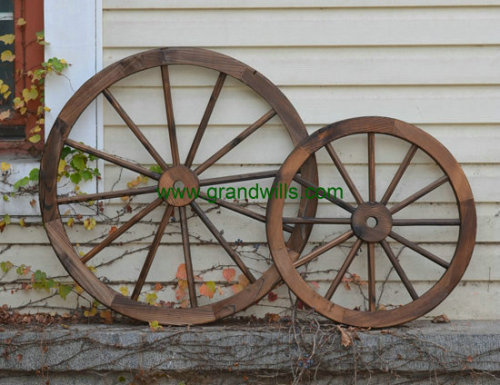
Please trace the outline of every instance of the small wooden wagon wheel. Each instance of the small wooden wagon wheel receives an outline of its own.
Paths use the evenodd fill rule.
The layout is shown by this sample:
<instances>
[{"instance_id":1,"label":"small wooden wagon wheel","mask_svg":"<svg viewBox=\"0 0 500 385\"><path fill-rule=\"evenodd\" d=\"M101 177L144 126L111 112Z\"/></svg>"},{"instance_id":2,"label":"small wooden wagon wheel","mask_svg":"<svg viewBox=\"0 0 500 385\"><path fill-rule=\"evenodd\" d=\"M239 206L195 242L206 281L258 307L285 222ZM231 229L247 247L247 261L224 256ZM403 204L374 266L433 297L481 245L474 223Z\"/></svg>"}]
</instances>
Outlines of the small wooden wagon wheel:
<instances>
[{"instance_id":1,"label":"small wooden wagon wheel","mask_svg":"<svg viewBox=\"0 0 500 385\"><path fill-rule=\"evenodd\" d=\"M267 209L267 231L271 252L276 265L285 282L304 303L330 319L347 324L362 327L384 327L403 323L421 316L435 307L450 293L460 280L469 262L474 246L476 230L476 217L472 192L463 171L448 150L434 138L416 127L398 120L382 117L361 117L338 122L320 129L303 142L290 154L277 175L274 185L284 184L289 186L292 181L302 182L297 173L303 163L320 149L325 149L351 192L353 204L331 195L327 195L328 203L341 207L346 216L338 218L283 218L284 199L272 196ZM310 223L316 226L333 225L350 225L350 229L328 242L299 257L285 247L282 229L283 223ZM351 309L330 301L342 282L362 245L366 245L366 260L361 261L367 270L366 294L364 309ZM334 142L355 134L367 141L368 160L366 173L368 196L363 198L333 146ZM453 218L398 218L397 213L440 186L446 184L450 185L457 215ZM395 141L404 141L409 148L387 188L376 191L375 178L375 143L382 137ZM417 152L422 152L434 161L437 171L442 175L426 186L398 201L391 204L391 197ZM446 260L402 235L401 230L410 226L417 232L429 226L449 226L458 230L458 237L450 260ZM425 261L440 271L440 276L426 292L418 292L408 275L409 271L404 269L390 242L408 249L412 254L413 263L421 264ZM398 294L407 296L409 302L390 308L378 308L376 283L385 277L376 276L376 266L385 261L400 281L402 289ZM320 292L306 281L300 273L300 268L323 255L334 271ZM337 264L332 267L328 252L336 250L349 239L351 243ZM318 215L324 209L318 206ZM370 225L369 218L374 221Z\"/></svg>"},{"instance_id":2,"label":"small wooden wagon wheel","mask_svg":"<svg viewBox=\"0 0 500 385\"><path fill-rule=\"evenodd\" d=\"M181 187L191 188L237 182L274 178L278 170L205 178L201 174L276 115L279 118L294 145L308 136L307 132L297 112L279 89L257 71L230 57L203 49L191 48L161 48L130 56L109 66L90 79L74 94L61 111L48 138L41 163L40 178L40 202L44 224L53 248L66 269L81 286L101 303L116 311L136 319L167 324L199 324L213 321L232 314L258 301L279 281L279 275L272 265L259 277L246 265L223 234L200 207L200 200L206 200L207 196L176 198L158 197L157 190ZM217 241L225 252L250 283L241 290L210 304L198 305L196 279L192 269L197 259L191 257L191 241L188 226L187 206L192 208L193 215ZM59 205L141 195L149 203L129 219L81 256L75 248L75 242L71 242L61 218ZM162 210L162 216L131 294L125 295L97 277L88 267L88 263L98 254L120 241L120 237L155 209ZM88 146L68 138L73 126L86 107L102 93L151 157L151 161L161 168L161 172L125 158L131 154L114 154ZM208 123L226 79L231 77L252 90L268 105L268 111L228 143L213 151L213 155L198 165L194 165L195 156L205 133L210 134ZM82 195L63 196L58 190L58 167L64 145L156 181L153 185L132 189L125 189ZM113 84L133 74L154 67L161 71L169 138L169 143L151 143L123 108L110 90ZM218 72L218 77L185 161L180 159L169 70L174 65L199 66ZM155 257L168 259L169 255L156 255L169 221L178 209L182 251L185 267L189 303L187 308L155 306L145 302L140 296ZM299 253L306 243L311 225L285 226L289 234L287 246ZM216 201L223 210L229 210L258 221L264 226L265 216L229 201ZM312 160L302 168L303 177L312 182L317 181L316 161ZM314 216L316 203L303 200L298 206L298 215ZM170 147L172 163L168 163L159 153L160 147ZM171 265L174 272L177 266Z\"/></svg>"}]
</instances>

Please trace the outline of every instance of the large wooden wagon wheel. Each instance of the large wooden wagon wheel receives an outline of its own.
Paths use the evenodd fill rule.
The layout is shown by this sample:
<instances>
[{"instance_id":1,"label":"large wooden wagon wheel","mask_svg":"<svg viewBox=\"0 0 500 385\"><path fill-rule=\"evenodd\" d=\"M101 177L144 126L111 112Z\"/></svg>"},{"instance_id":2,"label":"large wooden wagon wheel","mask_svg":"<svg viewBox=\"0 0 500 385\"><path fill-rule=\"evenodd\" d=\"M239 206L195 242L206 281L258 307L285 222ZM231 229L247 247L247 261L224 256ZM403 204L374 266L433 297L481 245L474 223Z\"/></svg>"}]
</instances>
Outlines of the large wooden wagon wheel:
<instances>
[{"instance_id":1,"label":"large wooden wagon wheel","mask_svg":"<svg viewBox=\"0 0 500 385\"><path fill-rule=\"evenodd\" d=\"M51 243L63 265L71 275L86 291L100 302L116 311L136 319L167 324L199 324L213 321L243 309L259 300L279 281L279 275L273 265L259 277L246 265L223 234L204 212L199 203L208 197L201 195L196 200L190 197L161 199L156 191L180 186L190 188L273 178L278 170L205 178L202 174L272 118L277 115L294 145L308 135L297 112L279 89L257 71L230 57L203 49L189 48L161 48L130 56L102 70L83 85L66 104L57 119L48 138L41 163L40 186L40 202L44 224ZM213 303L198 306L196 280L192 268L197 261L191 257L191 243L188 225L188 206L205 226L250 283L237 293ZM149 200L148 204L84 254L79 255L69 237L61 218L59 205L141 195ZM129 154L114 154L91 147L68 138L73 126L86 107L102 93L151 156L151 161L161 167L161 173L136 162L123 158L133 156ZM98 254L117 242L122 235L155 209L164 211L131 294L125 295L98 278L88 267L90 261ZM84 195L65 196L58 192L58 165L62 150L65 145L156 181L153 185L138 188L107 191ZM213 155L198 165L192 165L198 150L203 144L202 137L210 135L208 123L225 82L231 76L253 91L268 105L268 111L229 142L212 151ZM155 67L161 72L167 120L169 143L151 143L116 99L109 87L132 74ZM189 297L189 308L153 306L141 300L140 295L155 257L169 259L169 255L156 255L171 216L178 214L182 236L182 243ZM180 159L174 112L175 102L172 97L169 69L175 65L198 66L219 72L218 77L185 161ZM284 228L289 234L287 247L299 253L305 245L311 225L290 226ZM222 208L259 221L264 226L265 216L229 201L216 201ZM303 178L313 183L318 179L314 158L301 169ZM303 200L298 206L298 216L315 216L316 202ZM170 147L172 163L168 163L159 153L159 147Z\"/></svg>"},{"instance_id":2,"label":"large wooden wagon wheel","mask_svg":"<svg viewBox=\"0 0 500 385\"><path fill-rule=\"evenodd\" d=\"M279 197L272 197L267 208L267 231L271 252L276 265L285 282L302 301L323 315L338 322L361 327L384 327L403 323L421 316L438 305L458 283L468 265L474 246L476 230L476 217L472 193L463 171L448 150L435 139L415 126L394 119L381 117L361 117L334 123L317 131L295 149L283 164L274 183L288 185L294 180L306 185L297 174L302 164L320 149L325 149L351 192L354 202L350 203L329 195L327 203L342 207L345 216L337 218L318 217L286 218L282 216L284 200ZM307 223L322 227L326 224L350 225L350 229L328 242L299 257L285 247L282 228L284 223ZM367 141L368 162L366 171L368 194L363 198L333 146L334 142L355 135L360 136ZM446 183L451 187L456 205L456 216L449 218L409 218L398 218L397 213ZM404 141L409 148L387 188L377 191L375 181L376 160L375 151L377 140L387 135L392 136L387 140ZM424 152L435 162L437 170L441 175L421 189L396 202L390 203L393 194L417 152ZM337 292L354 260L366 256L365 265L367 270L365 309L350 309L331 301L333 295ZM415 229L414 234L430 226L448 226L459 229L454 251L447 260L423 247L416 242L401 235L401 231L409 226ZM377 294L376 283L385 277L376 276L376 265L389 260L403 287L399 295L407 294L408 302L390 309L377 307ZM418 292L394 250L394 244L413 250L412 263L419 265L426 260L440 271L440 276L426 292ZM321 293L307 283L300 273L300 268L323 255L333 270ZM327 254L350 241L342 263L332 266ZM357 256L362 245L366 245L366 254ZM324 209L318 208L318 215Z\"/></svg>"}]
</instances>

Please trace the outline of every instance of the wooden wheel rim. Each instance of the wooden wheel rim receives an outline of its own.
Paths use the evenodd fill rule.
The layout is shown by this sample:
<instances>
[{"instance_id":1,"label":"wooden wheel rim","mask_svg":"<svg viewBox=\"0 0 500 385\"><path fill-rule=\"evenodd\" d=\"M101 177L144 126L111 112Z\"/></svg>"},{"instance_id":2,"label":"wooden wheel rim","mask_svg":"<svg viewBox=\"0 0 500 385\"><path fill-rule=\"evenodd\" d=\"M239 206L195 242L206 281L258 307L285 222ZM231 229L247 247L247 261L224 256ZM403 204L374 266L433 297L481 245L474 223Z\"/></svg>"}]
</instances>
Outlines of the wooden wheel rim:
<instances>
[{"instance_id":1,"label":"wooden wheel rim","mask_svg":"<svg viewBox=\"0 0 500 385\"><path fill-rule=\"evenodd\" d=\"M273 265L258 279L236 294L214 303L188 309L157 307L133 300L112 289L98 279L84 264L74 249L66 233L61 218L57 201L57 167L62 149L74 124L87 106L100 94L118 80L140 71L155 67L169 65L190 65L208 68L233 77L252 89L269 104L282 121L294 145L307 137L307 132L301 118L288 100L276 86L254 69L228 56L208 50L196 48L160 48L127 57L107 67L88 80L69 100L61 111L55 122L45 145L45 149L41 160L39 190L42 218L50 241L58 257L73 279L102 304L120 313L136 319L176 325L208 323L233 314L255 303L270 291L281 280L277 271ZM305 245L311 230L311 225L302 225L296 227L291 234L287 244L292 249L300 252ZM298 211L314 217L317 201L302 200ZM303 168L303 173L312 181L317 181L317 172L315 160L311 159Z\"/></svg>"},{"instance_id":2,"label":"wooden wheel rim","mask_svg":"<svg viewBox=\"0 0 500 385\"><path fill-rule=\"evenodd\" d=\"M306 304L328 318L338 322L360 327L385 327L404 323L419 317L431 310L444 300L460 280L470 260L474 246L476 231L476 216L472 192L464 173L454 158L446 148L430 135L412 125L395 119L383 117L360 117L334 123L317 131L299 145L289 156L282 166L273 184L290 184L300 166L308 157L326 144L349 135L363 133L387 134L399 138L416 145L433 159L449 178L449 182L455 195L460 219L459 235L454 255L447 270L431 288L416 300L395 309L373 312L352 310L333 303L314 291L299 274L293 264L297 256L292 260L284 244L281 222L284 200L272 196L267 208L267 230L269 245L275 264L283 279L293 292Z\"/></svg>"}]
</instances>

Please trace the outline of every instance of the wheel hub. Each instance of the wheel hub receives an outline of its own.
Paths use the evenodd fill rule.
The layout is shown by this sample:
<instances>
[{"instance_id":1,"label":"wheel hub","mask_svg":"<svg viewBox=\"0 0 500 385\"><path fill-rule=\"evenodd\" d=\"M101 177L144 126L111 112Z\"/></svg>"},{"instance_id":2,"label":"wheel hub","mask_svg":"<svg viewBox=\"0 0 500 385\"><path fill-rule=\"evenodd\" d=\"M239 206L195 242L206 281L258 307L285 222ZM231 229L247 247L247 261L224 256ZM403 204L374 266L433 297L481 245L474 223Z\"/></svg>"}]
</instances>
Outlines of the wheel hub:
<instances>
[{"instance_id":1,"label":"wheel hub","mask_svg":"<svg viewBox=\"0 0 500 385\"><path fill-rule=\"evenodd\" d=\"M199 186L199 181L197 175L187 167L180 165L170 168L162 174L158 184L158 192L159 196L173 206L185 206L192 202L197 197Z\"/></svg>"},{"instance_id":2,"label":"wheel hub","mask_svg":"<svg viewBox=\"0 0 500 385\"><path fill-rule=\"evenodd\" d=\"M373 203L364 203L358 206L354 212L351 219L351 226L356 236L367 242L379 242L386 238L392 229L392 216L387 207L379 203Z\"/></svg>"}]
</instances>

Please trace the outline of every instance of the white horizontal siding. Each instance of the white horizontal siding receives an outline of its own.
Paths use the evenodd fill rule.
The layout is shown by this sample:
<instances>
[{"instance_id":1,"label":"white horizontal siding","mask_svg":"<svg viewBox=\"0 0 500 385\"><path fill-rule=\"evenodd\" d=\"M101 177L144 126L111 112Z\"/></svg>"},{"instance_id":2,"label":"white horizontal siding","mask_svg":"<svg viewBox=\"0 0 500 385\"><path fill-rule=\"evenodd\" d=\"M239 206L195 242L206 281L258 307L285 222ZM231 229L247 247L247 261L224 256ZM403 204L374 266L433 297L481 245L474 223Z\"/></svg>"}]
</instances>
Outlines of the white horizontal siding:
<instances>
[{"instance_id":1,"label":"white horizontal siding","mask_svg":"<svg viewBox=\"0 0 500 385\"><path fill-rule=\"evenodd\" d=\"M381 86L394 85L487 85L500 83L500 46L444 46L434 47L430 46L402 47L363 47L363 49L351 47L307 47L247 47L218 48L217 51L230 55L257 69L279 86L342 86L377 85ZM104 66L153 46L146 41L144 48L125 48L107 47L104 52ZM197 72L186 69L177 72L175 67L171 69L175 73L174 84L213 86L205 77L196 76ZM123 82L123 86L157 86L161 83L159 71L148 71L143 76L130 78Z\"/></svg>"},{"instance_id":2,"label":"white horizontal siding","mask_svg":"<svg viewBox=\"0 0 500 385\"><path fill-rule=\"evenodd\" d=\"M236 10L230 9L214 10L184 9L108 11L103 14L103 43L105 47L170 46L209 46L213 47L244 46L260 47L291 46L380 46L421 45L496 45L500 39L500 30L498 26L500 15L500 8L462 7L458 8L412 9L401 8L379 9L375 8L351 9L311 9L306 11L294 9L252 9ZM147 36L144 32L144 25L148 25Z\"/></svg>"},{"instance_id":3,"label":"white horizontal siding","mask_svg":"<svg viewBox=\"0 0 500 385\"><path fill-rule=\"evenodd\" d=\"M241 0L237 2L230 0L146 0L139 1L134 0L104 0L103 5L104 9L116 10L121 9L220 9L228 8L230 9L281 8L304 8L308 9L315 8L376 8L393 7L397 8L406 7L447 7L470 6L483 6L500 5L500 1L496 0L384 0L375 1L371 0L278 0L271 1L263 0Z\"/></svg>"},{"instance_id":4,"label":"white horizontal siding","mask_svg":"<svg viewBox=\"0 0 500 385\"><path fill-rule=\"evenodd\" d=\"M336 121L356 116L389 116L416 124L472 124L476 123L487 124L500 122L500 86L467 86L389 87L385 86L363 87L311 87L291 86L282 88L283 93L287 96L307 124L325 125ZM211 118L211 123L220 125L243 124L250 124L264 114L266 105L245 89L227 87ZM113 93L139 125L162 125L166 120L164 109L163 92L161 88L139 87L132 91L116 87ZM211 88L180 87L172 89L172 94L176 101L176 115L183 124L196 125L200 122L205 107L211 92ZM105 124L121 124L120 117L116 114L107 113L105 117ZM110 110L106 102L105 109Z\"/></svg>"},{"instance_id":5,"label":"white horizontal siding","mask_svg":"<svg viewBox=\"0 0 500 385\"><path fill-rule=\"evenodd\" d=\"M453 155L461 164L491 164L494 168L500 161L500 132L497 125L463 125L436 124L432 125L418 125L425 131L432 135L449 148L453 148ZM253 148L258 145L261 150L261 154L254 164L264 164L279 165L292 149L293 145L287 143L287 134L277 125L270 124L265 126L259 134L247 139L242 143L240 148ZM134 153L134 159L140 163L149 164L153 163L151 156L139 146L137 141L127 126L115 125L108 125L106 131L106 149L113 153L118 153L122 150L128 154ZM361 137L359 141L350 141L337 149L345 163L353 164L360 163L366 159L366 154L359 151L359 146L364 145ZM231 140L247 126L235 124L230 126L222 126L210 125L209 134L217 138L217 142L220 147ZM178 126L181 158L185 158L195 134L197 127L192 125ZM163 140L167 140L167 134L165 125L155 126L142 125L141 129L152 143L159 143ZM381 152L377 158L379 162L396 164L403 158L407 149L403 146L398 146L393 148L391 152ZM240 164L242 153L237 151L232 151L218 161L222 164ZM213 148L201 147L195 159L195 164L208 158L216 148L216 142ZM322 151L318 156L317 161L323 164L330 164L331 160ZM158 150L165 158L170 156L168 146L161 146ZM429 159L422 156L416 156L413 163L429 163ZM307 129L311 134L322 126L310 124ZM272 146L278 140L284 142L281 147Z\"/></svg>"}]
</instances>

